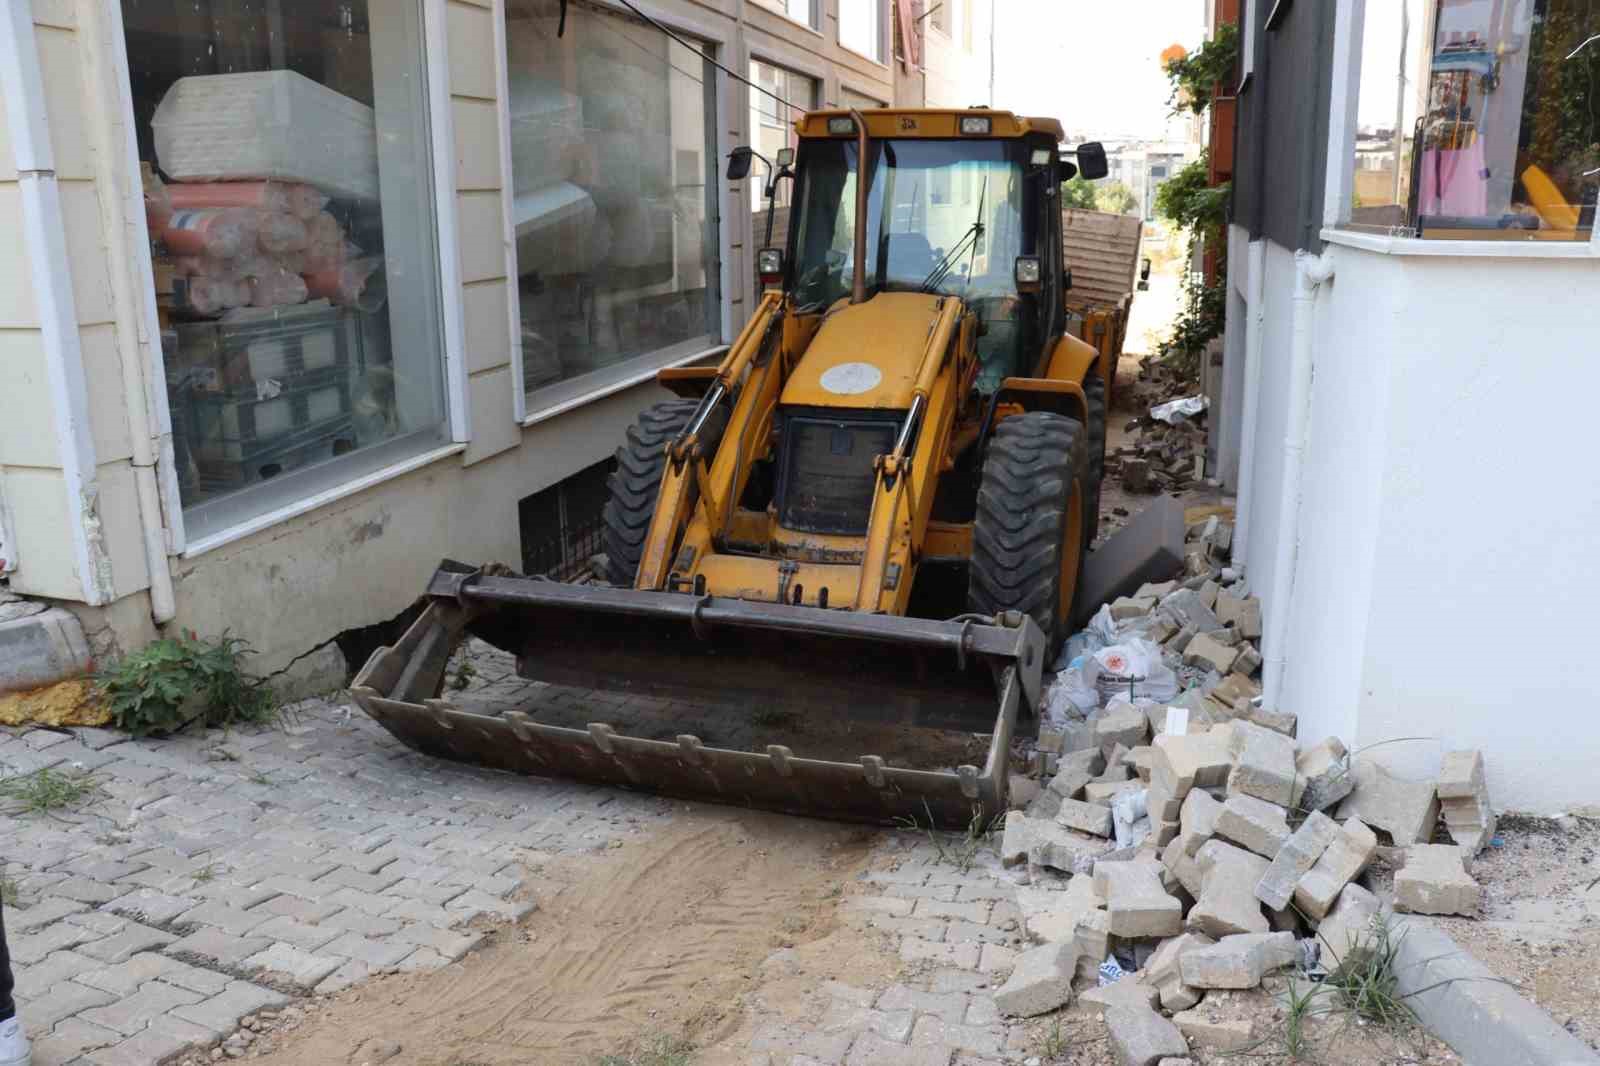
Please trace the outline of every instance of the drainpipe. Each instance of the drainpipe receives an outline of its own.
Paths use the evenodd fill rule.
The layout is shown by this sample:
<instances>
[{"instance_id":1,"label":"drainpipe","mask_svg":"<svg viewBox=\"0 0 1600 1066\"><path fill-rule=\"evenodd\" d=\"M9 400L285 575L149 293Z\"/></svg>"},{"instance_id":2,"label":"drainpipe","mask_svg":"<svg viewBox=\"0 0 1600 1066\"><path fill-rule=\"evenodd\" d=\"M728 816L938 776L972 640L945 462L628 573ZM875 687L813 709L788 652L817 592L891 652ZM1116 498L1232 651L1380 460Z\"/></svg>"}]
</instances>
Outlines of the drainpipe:
<instances>
[{"instance_id":1,"label":"drainpipe","mask_svg":"<svg viewBox=\"0 0 1600 1066\"><path fill-rule=\"evenodd\" d=\"M1264 707L1278 710L1286 661L1285 642L1287 636L1299 536L1298 525L1306 443L1308 435L1313 368L1314 316L1317 292L1322 284L1334 276L1334 263L1331 253L1315 257L1302 250L1296 252L1296 270L1293 306L1289 388L1285 437L1283 482L1279 500L1279 514L1272 587L1266 601L1268 613L1264 643Z\"/></svg>"},{"instance_id":2,"label":"drainpipe","mask_svg":"<svg viewBox=\"0 0 1600 1066\"><path fill-rule=\"evenodd\" d=\"M1246 567L1254 488L1254 474L1260 369L1265 310L1263 306L1265 239L1249 241L1247 252L1246 298L1247 310L1243 388L1241 449L1234 538L1231 556L1236 567L1242 570Z\"/></svg>"}]
</instances>

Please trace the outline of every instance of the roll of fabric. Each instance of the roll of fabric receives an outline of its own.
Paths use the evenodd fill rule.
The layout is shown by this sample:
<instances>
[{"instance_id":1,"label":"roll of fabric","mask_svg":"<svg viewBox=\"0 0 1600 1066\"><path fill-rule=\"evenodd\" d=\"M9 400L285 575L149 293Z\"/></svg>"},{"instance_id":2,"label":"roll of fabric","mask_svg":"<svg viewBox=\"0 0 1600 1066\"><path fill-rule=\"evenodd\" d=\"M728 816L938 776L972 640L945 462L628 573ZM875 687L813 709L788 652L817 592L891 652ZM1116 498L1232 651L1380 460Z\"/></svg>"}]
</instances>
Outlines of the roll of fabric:
<instances>
[{"instance_id":1,"label":"roll of fabric","mask_svg":"<svg viewBox=\"0 0 1600 1066\"><path fill-rule=\"evenodd\" d=\"M235 207L287 213L293 211L293 198L289 189L297 187L269 181L231 181L227 182L178 182L167 187L175 209L189 209Z\"/></svg>"}]
</instances>

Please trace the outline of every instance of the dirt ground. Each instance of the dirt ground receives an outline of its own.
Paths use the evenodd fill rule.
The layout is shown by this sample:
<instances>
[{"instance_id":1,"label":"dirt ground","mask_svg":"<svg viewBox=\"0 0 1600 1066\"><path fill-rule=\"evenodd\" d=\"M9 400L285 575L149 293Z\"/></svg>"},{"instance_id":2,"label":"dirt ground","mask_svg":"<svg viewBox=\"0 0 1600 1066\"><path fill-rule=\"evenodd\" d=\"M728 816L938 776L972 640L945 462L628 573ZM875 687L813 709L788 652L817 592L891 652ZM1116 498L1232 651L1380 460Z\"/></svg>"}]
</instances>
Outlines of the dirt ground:
<instances>
[{"instance_id":1,"label":"dirt ground","mask_svg":"<svg viewBox=\"0 0 1600 1066\"><path fill-rule=\"evenodd\" d=\"M273 1052L256 1060L266 1066L383 1063L393 1066L485 1066L589 1064L643 1036L684 1036L705 1049L696 1062L734 1062L713 1056L717 1045L744 1024L742 998L758 981L762 960L787 947L816 963L796 970L797 980L819 986L834 967L891 973L894 962L854 935L844 944L835 939L835 898L864 868L873 831L781 816L688 806L669 831L598 854L554 863L534 872L539 909L521 924L498 931L488 946L436 974L384 976L313 1006L299 1029L275 1036Z\"/></svg>"}]
</instances>

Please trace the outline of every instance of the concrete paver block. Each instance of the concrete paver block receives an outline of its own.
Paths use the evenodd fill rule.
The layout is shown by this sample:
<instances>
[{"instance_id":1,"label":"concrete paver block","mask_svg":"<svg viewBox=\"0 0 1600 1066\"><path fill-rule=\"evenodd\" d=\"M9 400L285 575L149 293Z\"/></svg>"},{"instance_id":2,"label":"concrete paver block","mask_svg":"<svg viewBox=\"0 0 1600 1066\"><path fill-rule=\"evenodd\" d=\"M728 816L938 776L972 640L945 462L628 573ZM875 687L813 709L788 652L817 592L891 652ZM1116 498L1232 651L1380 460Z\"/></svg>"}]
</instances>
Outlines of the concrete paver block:
<instances>
[{"instance_id":1,"label":"concrete paver block","mask_svg":"<svg viewBox=\"0 0 1600 1066\"><path fill-rule=\"evenodd\" d=\"M1355 781L1351 773L1349 755L1343 743L1336 737L1328 737L1316 745L1302 750L1296 758L1297 780L1293 805L1305 811L1324 810L1345 797L1354 789Z\"/></svg>"},{"instance_id":2,"label":"concrete paver block","mask_svg":"<svg viewBox=\"0 0 1600 1066\"><path fill-rule=\"evenodd\" d=\"M1084 802L1108 808L1117 795L1125 791L1138 790L1145 786L1136 779L1130 780L1096 781L1084 786Z\"/></svg>"},{"instance_id":3,"label":"concrete paver block","mask_svg":"<svg viewBox=\"0 0 1600 1066\"><path fill-rule=\"evenodd\" d=\"M1197 1004L1201 997L1200 992L1182 983L1179 961L1188 951L1213 945L1215 941L1210 937L1201 933L1187 932L1162 942L1140 972L1139 979L1143 982L1154 986L1158 991L1162 1008L1169 1010L1184 1010Z\"/></svg>"},{"instance_id":4,"label":"concrete paver block","mask_svg":"<svg viewBox=\"0 0 1600 1066\"><path fill-rule=\"evenodd\" d=\"M1480 886L1472 879L1466 868L1466 851L1457 845L1416 844L1406 848L1406 864L1394 876L1395 906L1397 910L1425 914L1474 916L1477 912L1481 894Z\"/></svg>"},{"instance_id":5,"label":"concrete paver block","mask_svg":"<svg viewBox=\"0 0 1600 1066\"><path fill-rule=\"evenodd\" d=\"M1292 801L1296 774L1294 741L1285 735L1249 722L1237 720L1228 724L1230 751L1234 764L1227 783L1227 795L1251 795L1286 808Z\"/></svg>"},{"instance_id":6,"label":"concrete paver block","mask_svg":"<svg viewBox=\"0 0 1600 1066\"><path fill-rule=\"evenodd\" d=\"M1112 620L1119 621L1142 617L1149 614L1156 607L1157 601L1155 596L1139 597L1122 596L1115 599L1108 605Z\"/></svg>"},{"instance_id":7,"label":"concrete paver block","mask_svg":"<svg viewBox=\"0 0 1600 1066\"><path fill-rule=\"evenodd\" d=\"M1473 854L1482 849L1494 834L1497 821L1489 800L1482 752L1473 750L1446 753L1436 789L1442 814L1452 839Z\"/></svg>"},{"instance_id":8,"label":"concrete paver block","mask_svg":"<svg viewBox=\"0 0 1600 1066\"><path fill-rule=\"evenodd\" d=\"M994 994L995 1003L1002 1014L1031 1018L1068 1004L1072 993L1072 981L1080 952L1078 945L1072 939L1038 946L1022 953L1006 982Z\"/></svg>"},{"instance_id":9,"label":"concrete paver block","mask_svg":"<svg viewBox=\"0 0 1600 1066\"><path fill-rule=\"evenodd\" d=\"M1132 938L1173 936L1181 931L1183 918L1181 903L1163 889L1156 864L1146 861L1116 862L1101 861L1094 865L1094 882L1097 893L1105 900L1110 932L1115 936Z\"/></svg>"},{"instance_id":10,"label":"concrete paver block","mask_svg":"<svg viewBox=\"0 0 1600 1066\"><path fill-rule=\"evenodd\" d=\"M1035 837L1030 829L1035 822L1022 812L1012 811L1007 814L1000 846L1000 858L1004 866L1014 866L1026 862Z\"/></svg>"},{"instance_id":11,"label":"concrete paver block","mask_svg":"<svg viewBox=\"0 0 1600 1066\"><path fill-rule=\"evenodd\" d=\"M1183 1035L1173 1023L1152 1010L1123 1007L1111 1007L1106 1010L1105 1019L1113 1049L1121 1066L1153 1066L1162 1059L1186 1054L1188 1047Z\"/></svg>"},{"instance_id":12,"label":"concrete paver block","mask_svg":"<svg viewBox=\"0 0 1600 1066\"><path fill-rule=\"evenodd\" d=\"M1030 835L1028 862L1067 872L1088 872L1092 867L1094 860L1111 849L1115 843L1104 838L1085 834L1053 822L1029 821L1027 831ZM1008 828L1017 814L1013 813L1007 820Z\"/></svg>"},{"instance_id":13,"label":"concrete paver block","mask_svg":"<svg viewBox=\"0 0 1600 1066\"><path fill-rule=\"evenodd\" d=\"M1184 852L1184 837L1180 835L1164 847L1161 853L1163 866L1191 897L1198 899L1202 893L1203 875L1194 858Z\"/></svg>"},{"instance_id":14,"label":"concrete paver block","mask_svg":"<svg viewBox=\"0 0 1600 1066\"><path fill-rule=\"evenodd\" d=\"M1429 840L1440 814L1434 782L1411 781L1395 776L1368 757L1353 760L1351 773L1354 779L1354 789L1337 808L1339 818L1358 817L1369 826L1389 833L1395 845L1401 847Z\"/></svg>"},{"instance_id":15,"label":"concrete paver block","mask_svg":"<svg viewBox=\"0 0 1600 1066\"><path fill-rule=\"evenodd\" d=\"M1241 635L1249 640L1258 640L1262 634L1262 612L1260 598L1253 596L1239 597L1227 590L1221 590L1217 596L1215 612L1219 620L1225 625L1231 625L1238 629Z\"/></svg>"},{"instance_id":16,"label":"concrete paver block","mask_svg":"<svg viewBox=\"0 0 1600 1066\"><path fill-rule=\"evenodd\" d=\"M1172 1016L1172 1021L1192 1046L1227 1051L1237 1051L1253 1044L1253 1027L1250 1020L1241 1018L1227 1019L1214 1018L1202 1007L1182 1011Z\"/></svg>"},{"instance_id":17,"label":"concrete paver block","mask_svg":"<svg viewBox=\"0 0 1600 1066\"><path fill-rule=\"evenodd\" d=\"M1028 887L1018 889L1017 903L1022 912L1024 929L1034 941L1045 943L1067 941L1074 938L1077 925L1083 916L1102 907L1102 901L1095 889L1092 876L1080 875L1071 878L1065 891L1051 891Z\"/></svg>"},{"instance_id":18,"label":"concrete paver block","mask_svg":"<svg viewBox=\"0 0 1600 1066\"><path fill-rule=\"evenodd\" d=\"M1126 976L1110 984L1085 990L1078 998L1082 1004L1104 1010L1113 1008L1155 1010L1160 1004L1158 989L1147 983L1142 983L1131 976Z\"/></svg>"},{"instance_id":19,"label":"concrete paver block","mask_svg":"<svg viewBox=\"0 0 1600 1066\"><path fill-rule=\"evenodd\" d=\"M1178 800L1184 800L1192 789L1222 786L1226 783L1232 764L1232 757L1223 739L1206 732L1174 736L1165 734L1156 737L1152 744L1151 763L1151 783L1162 787Z\"/></svg>"},{"instance_id":20,"label":"concrete paver block","mask_svg":"<svg viewBox=\"0 0 1600 1066\"><path fill-rule=\"evenodd\" d=\"M1183 661L1185 665L1212 670L1225 675L1231 671L1240 654L1240 647L1227 645L1207 632L1200 632L1191 640L1183 651Z\"/></svg>"},{"instance_id":21,"label":"concrete paver block","mask_svg":"<svg viewBox=\"0 0 1600 1066\"><path fill-rule=\"evenodd\" d=\"M1060 759L1057 772L1047 788L1057 796L1066 799L1078 798L1083 788L1105 769L1105 761L1097 747L1063 754Z\"/></svg>"},{"instance_id":22,"label":"concrete paver block","mask_svg":"<svg viewBox=\"0 0 1600 1066\"><path fill-rule=\"evenodd\" d=\"M1287 906L1301 877L1310 870L1341 832L1338 824L1320 812L1313 812L1289 838L1280 849L1256 887L1255 896L1273 910L1282 910Z\"/></svg>"},{"instance_id":23,"label":"concrete paver block","mask_svg":"<svg viewBox=\"0 0 1600 1066\"><path fill-rule=\"evenodd\" d=\"M1110 710L1094 720L1094 734L1096 743L1103 748L1107 745L1120 744L1129 749L1147 742L1148 723L1144 710L1130 705Z\"/></svg>"},{"instance_id":24,"label":"concrete paver block","mask_svg":"<svg viewBox=\"0 0 1600 1066\"><path fill-rule=\"evenodd\" d=\"M1242 934L1225 937L1212 946L1197 948L1184 954L1179 963L1182 982L1196 989L1245 989L1257 987L1264 975L1280 968L1291 965L1299 958L1299 950L1294 935L1285 931L1254 934Z\"/></svg>"},{"instance_id":25,"label":"concrete paver block","mask_svg":"<svg viewBox=\"0 0 1600 1066\"><path fill-rule=\"evenodd\" d=\"M1343 888L1334 906L1318 925L1317 934L1324 964L1331 970L1352 950L1363 946L1374 936L1373 922L1380 912L1380 903L1376 896L1364 887L1351 883Z\"/></svg>"},{"instance_id":26,"label":"concrete paver block","mask_svg":"<svg viewBox=\"0 0 1600 1066\"><path fill-rule=\"evenodd\" d=\"M1208 792L1197 789L1191 791L1184 800L1180 813L1180 833L1178 839L1181 843L1183 852L1192 857L1198 852L1201 846L1215 835L1217 821L1225 805Z\"/></svg>"},{"instance_id":27,"label":"concrete paver block","mask_svg":"<svg viewBox=\"0 0 1600 1066\"><path fill-rule=\"evenodd\" d=\"M1243 933L1267 933L1270 927L1254 889L1270 865L1267 859L1219 840L1211 840L1202 847L1194 860L1201 873L1201 890L1187 917L1187 927L1214 938Z\"/></svg>"},{"instance_id":28,"label":"concrete paver block","mask_svg":"<svg viewBox=\"0 0 1600 1066\"><path fill-rule=\"evenodd\" d=\"M1357 818L1347 819L1339 834L1313 866L1301 877L1294 890L1293 899L1295 906L1312 919L1320 920L1328 914L1345 886L1370 864L1377 851L1377 836Z\"/></svg>"},{"instance_id":29,"label":"concrete paver block","mask_svg":"<svg viewBox=\"0 0 1600 1066\"><path fill-rule=\"evenodd\" d=\"M1250 795L1241 794L1230 797L1224 805L1215 825L1216 835L1232 841L1248 850L1269 860L1273 858L1290 835L1286 810L1280 806Z\"/></svg>"},{"instance_id":30,"label":"concrete paver block","mask_svg":"<svg viewBox=\"0 0 1600 1066\"><path fill-rule=\"evenodd\" d=\"M1086 833L1102 837L1110 837L1112 830L1112 813L1109 807L1077 800L1063 799L1056 817L1057 824Z\"/></svg>"},{"instance_id":31,"label":"concrete paver block","mask_svg":"<svg viewBox=\"0 0 1600 1066\"><path fill-rule=\"evenodd\" d=\"M1231 708L1237 709L1251 699L1261 694L1262 690L1260 685L1236 669L1215 686L1209 694L1211 698Z\"/></svg>"}]
</instances>

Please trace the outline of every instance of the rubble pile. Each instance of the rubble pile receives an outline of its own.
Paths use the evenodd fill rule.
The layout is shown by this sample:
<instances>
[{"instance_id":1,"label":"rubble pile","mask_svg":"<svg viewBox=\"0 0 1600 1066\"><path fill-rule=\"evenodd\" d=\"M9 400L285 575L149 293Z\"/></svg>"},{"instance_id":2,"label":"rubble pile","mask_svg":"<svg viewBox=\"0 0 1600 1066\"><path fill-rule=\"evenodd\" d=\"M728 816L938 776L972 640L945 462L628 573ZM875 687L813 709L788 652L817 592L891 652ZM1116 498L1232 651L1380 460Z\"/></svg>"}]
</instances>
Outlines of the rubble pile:
<instances>
[{"instance_id":1,"label":"rubble pile","mask_svg":"<svg viewBox=\"0 0 1600 1066\"><path fill-rule=\"evenodd\" d=\"M1137 410L1149 412L1125 423L1130 441L1107 456L1107 464L1128 492L1137 494L1182 491L1203 477L1206 430L1205 398L1193 395L1195 384L1173 368L1157 360L1146 360L1130 390L1129 403Z\"/></svg>"},{"instance_id":2,"label":"rubble pile","mask_svg":"<svg viewBox=\"0 0 1600 1066\"><path fill-rule=\"evenodd\" d=\"M1205 1007L1284 968L1327 973L1371 936L1384 905L1361 880L1379 854L1396 868L1393 909L1435 914L1475 915L1479 899L1469 862L1495 831L1480 752L1450 752L1437 782L1413 782L1393 775L1369 757L1356 759L1336 736L1300 743L1295 715L1260 706L1261 604L1226 567L1227 525L1212 518L1192 529L1185 577L1148 586L1103 607L1088 628L1068 641L1047 694L1033 764L1043 785L1005 821L1000 861L1022 883L1017 902L1031 943L996 998L1003 1012L1029 1017L1078 1001L1101 1008L1122 1063L1151 1064L1189 1054L1189 1046L1244 1047L1250 1033ZM1442 814L1453 844L1433 844Z\"/></svg>"}]
</instances>

